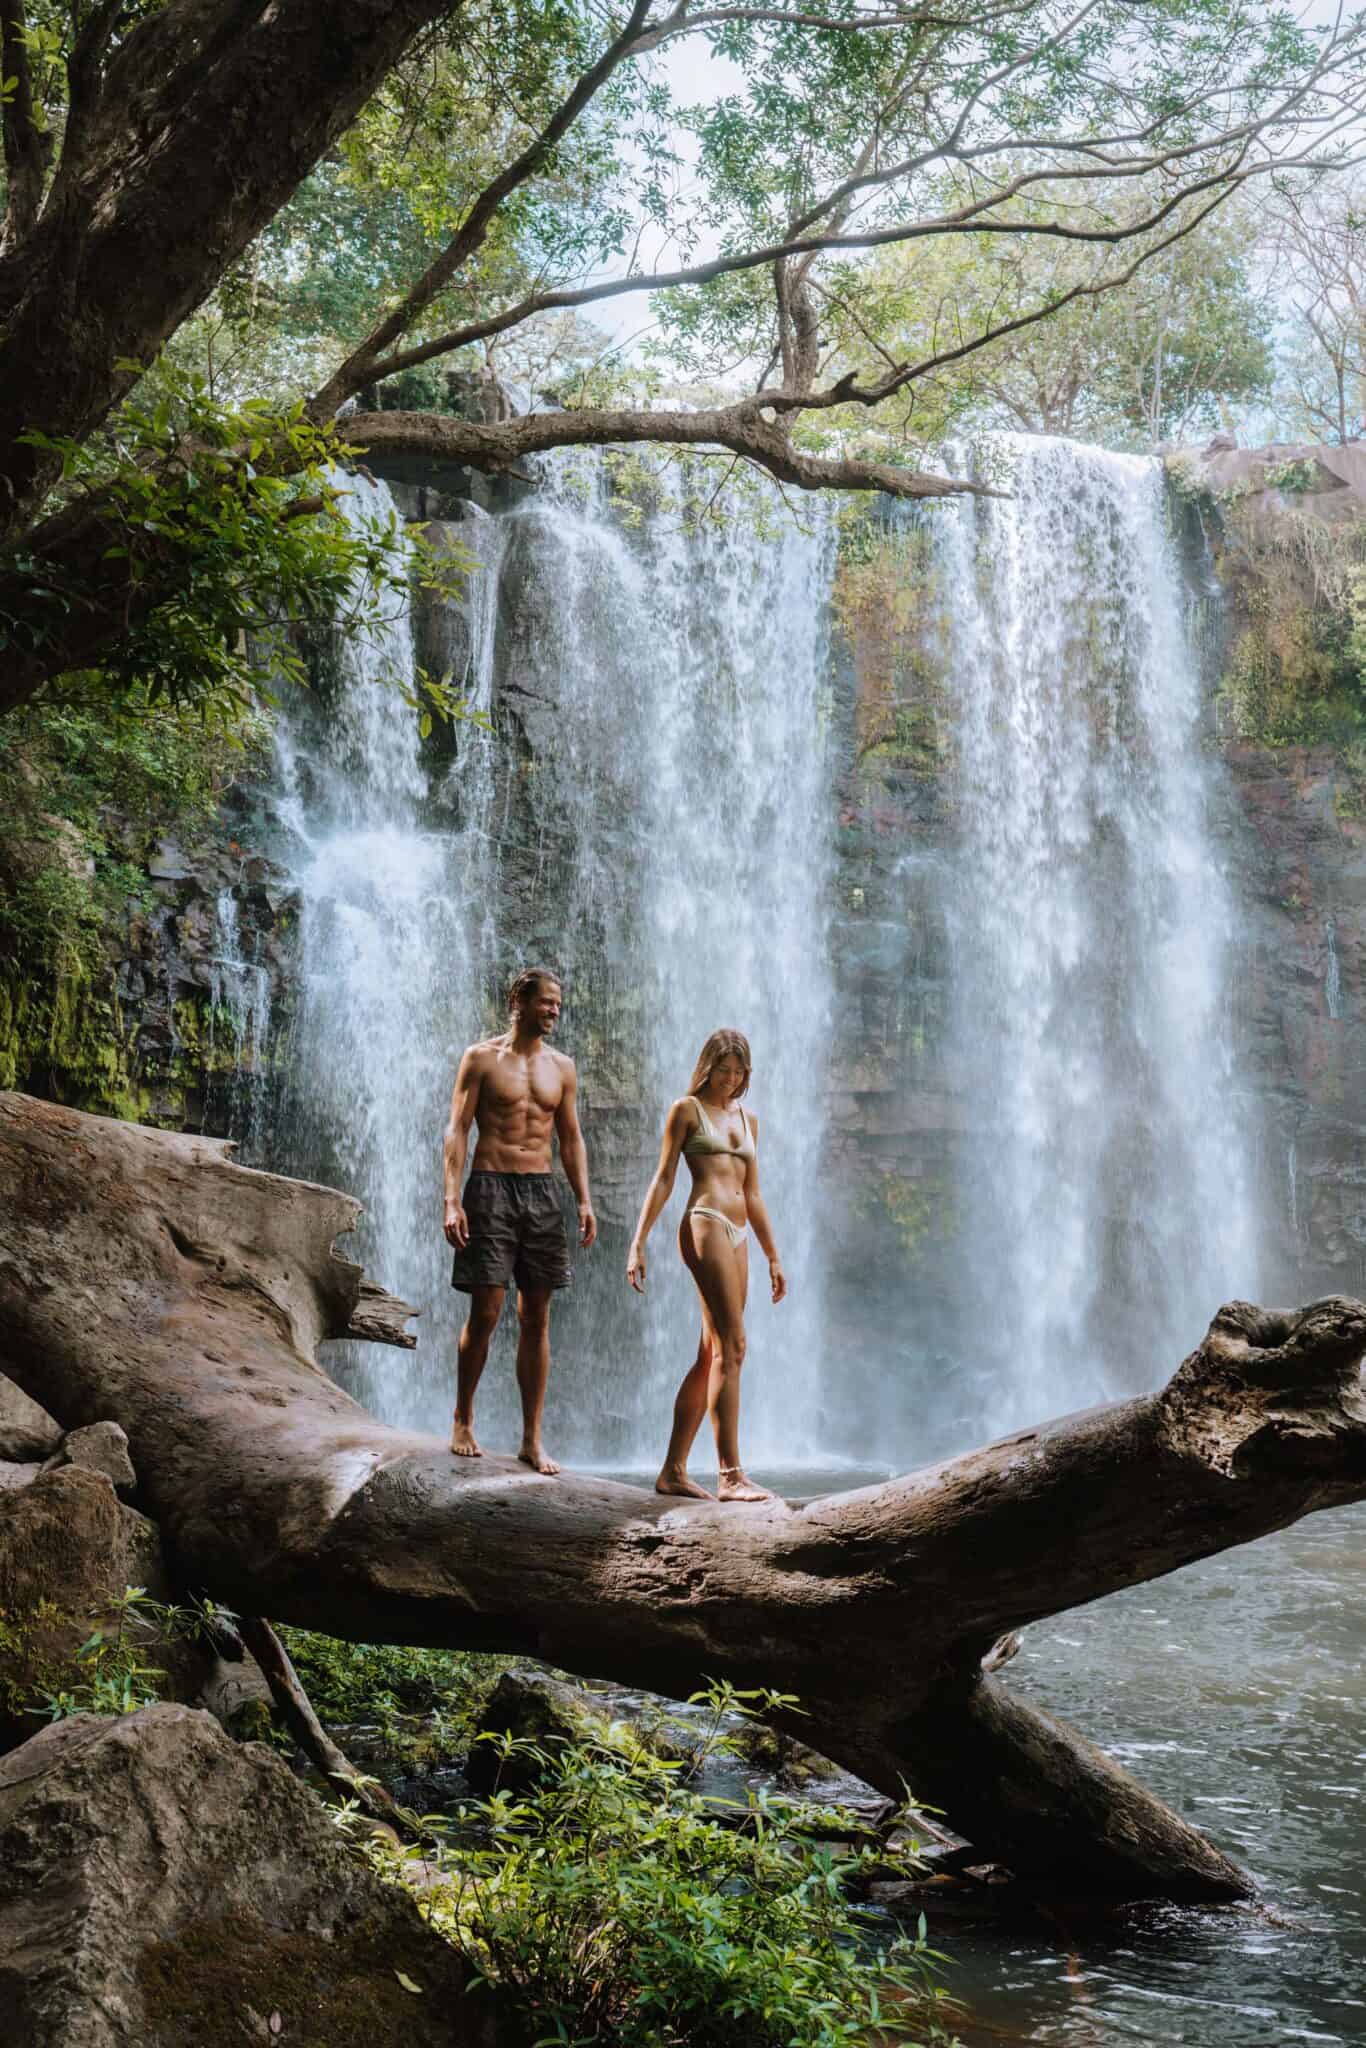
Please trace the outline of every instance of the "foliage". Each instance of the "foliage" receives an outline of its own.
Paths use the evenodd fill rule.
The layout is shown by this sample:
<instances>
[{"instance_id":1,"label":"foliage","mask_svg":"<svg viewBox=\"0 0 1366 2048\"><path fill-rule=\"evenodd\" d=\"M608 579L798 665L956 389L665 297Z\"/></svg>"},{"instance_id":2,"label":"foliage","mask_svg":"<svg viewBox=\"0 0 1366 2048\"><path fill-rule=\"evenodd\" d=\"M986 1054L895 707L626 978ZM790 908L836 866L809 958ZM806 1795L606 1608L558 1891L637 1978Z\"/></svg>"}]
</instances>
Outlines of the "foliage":
<instances>
[{"instance_id":1,"label":"foliage","mask_svg":"<svg viewBox=\"0 0 1366 2048\"><path fill-rule=\"evenodd\" d=\"M1233 600L1234 623L1219 696L1225 722L1241 737L1267 745L1329 744L1353 751L1366 735L1366 532L1359 521L1332 523L1290 504L1272 512L1244 496L1220 506L1224 538L1220 563ZM1294 496L1295 464L1267 477L1273 487Z\"/></svg>"},{"instance_id":2,"label":"foliage","mask_svg":"<svg viewBox=\"0 0 1366 2048\"><path fill-rule=\"evenodd\" d=\"M35 993L70 974L98 975L104 966L102 935L141 903L147 884L140 856L149 841L172 826L192 834L206 825L225 783L264 743L265 725L251 707L234 718L178 708L133 687L111 705L78 681L63 696L38 700L13 714L0 764L0 966L10 965Z\"/></svg>"},{"instance_id":3,"label":"foliage","mask_svg":"<svg viewBox=\"0 0 1366 2048\"><path fill-rule=\"evenodd\" d=\"M1143 447L1220 424L1229 407L1260 400L1272 382L1271 307L1252 281L1248 254L1254 231L1249 206L1243 203L1208 218L1172 247L1150 257L1129 281L1102 292L1095 288L1130 269L1139 253L1162 239L1158 231L1112 250L1045 235L1012 238L982 234L909 244L837 274L830 291L845 296L878 346L852 335L844 358L864 376L876 372L879 351L927 362L956 350L977 331L1025 322L959 360L948 360L913 383L914 403L900 423L901 435L922 447L974 426L995 425L1095 439L1112 446ZM1028 204L1027 215L1040 224L1062 211L1071 226L1103 228L1122 212L1124 191L1098 186L1077 202L1042 187ZM1058 308L1041 320L1031 317L1050 304Z\"/></svg>"},{"instance_id":4,"label":"foliage","mask_svg":"<svg viewBox=\"0 0 1366 2048\"><path fill-rule=\"evenodd\" d=\"M61 499L96 513L108 537L101 559L131 605L144 579L172 577L176 592L135 619L100 669L103 689L117 701L207 705L219 716L247 710L260 683L249 635L269 635L274 668L292 681L304 680L303 663L286 630L299 623L333 621L342 632L359 633L407 596L407 566L396 518L385 525L346 521L340 509L347 485L335 466L348 452L334 430L314 427L298 401L283 411L255 399L231 408L216 403L203 376L166 369L143 395L126 403L111 434L85 443L32 433L25 438L61 456ZM38 576L36 568L30 607L0 621L0 646L31 653L83 596L52 576Z\"/></svg>"},{"instance_id":5,"label":"foliage","mask_svg":"<svg viewBox=\"0 0 1366 2048\"><path fill-rule=\"evenodd\" d=\"M840 1853L810 1837L810 1808L761 1795L746 1809L720 1813L686 1788L693 1765L587 1740L548 1751L510 1737L496 1738L503 1757L530 1759L539 1774L535 1788L520 1798L499 1790L477 1808L461 1838L378 1856L394 1875L420 1861L424 1910L473 1966L525 2011L543 2042L614 2044L614 2048L852 2048L852 2044L942 2040L936 1957L924 1937L874 1942L870 1924L850 1900L875 1870L917 1868L913 1852L866 1848ZM716 1747L725 1718L773 1707L773 1697L715 1686L699 1697L714 1709L708 1742Z\"/></svg>"},{"instance_id":6,"label":"foliage","mask_svg":"<svg viewBox=\"0 0 1366 2048\"><path fill-rule=\"evenodd\" d=\"M164 1669L147 1661L148 1644L197 1635L202 1617L196 1608L162 1604L149 1597L143 1588L129 1586L74 1653L74 1663L85 1675L77 1683L52 1691L39 1691L30 1708L52 1721L83 1713L124 1715L156 1703L160 1697L157 1682L166 1676Z\"/></svg>"},{"instance_id":7,"label":"foliage","mask_svg":"<svg viewBox=\"0 0 1366 2048\"><path fill-rule=\"evenodd\" d=\"M471 1738L482 1706L510 1659L492 1654L351 1643L300 1628L282 1626L279 1632L300 1679L323 1723L338 1726L362 1720L389 1724L402 1715L431 1714L439 1716L453 1747Z\"/></svg>"}]
</instances>

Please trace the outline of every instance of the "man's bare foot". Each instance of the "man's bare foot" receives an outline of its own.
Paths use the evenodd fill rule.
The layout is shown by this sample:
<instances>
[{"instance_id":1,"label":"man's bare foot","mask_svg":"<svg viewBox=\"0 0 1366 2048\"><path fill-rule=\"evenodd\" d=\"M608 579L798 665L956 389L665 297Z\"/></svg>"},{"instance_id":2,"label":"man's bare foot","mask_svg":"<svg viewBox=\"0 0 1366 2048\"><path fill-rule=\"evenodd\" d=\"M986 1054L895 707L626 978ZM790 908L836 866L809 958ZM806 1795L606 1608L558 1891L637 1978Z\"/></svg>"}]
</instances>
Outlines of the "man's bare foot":
<instances>
[{"instance_id":1,"label":"man's bare foot","mask_svg":"<svg viewBox=\"0 0 1366 2048\"><path fill-rule=\"evenodd\" d=\"M483 1454L475 1439L471 1425L462 1423L457 1419L453 1424L450 1449L456 1456L480 1458Z\"/></svg>"},{"instance_id":2,"label":"man's bare foot","mask_svg":"<svg viewBox=\"0 0 1366 2048\"><path fill-rule=\"evenodd\" d=\"M740 1466L720 1468L717 1498L722 1501L759 1503L772 1500L774 1495L748 1478Z\"/></svg>"},{"instance_id":3,"label":"man's bare foot","mask_svg":"<svg viewBox=\"0 0 1366 2048\"><path fill-rule=\"evenodd\" d=\"M549 1457L538 1443L529 1443L524 1441L518 1455L520 1461L527 1464L535 1471L546 1476L554 1476L560 1472L559 1464Z\"/></svg>"},{"instance_id":4,"label":"man's bare foot","mask_svg":"<svg viewBox=\"0 0 1366 2048\"><path fill-rule=\"evenodd\" d=\"M666 1466L661 1471L655 1482L655 1491L660 1495L694 1498L708 1500L715 1498L690 1478L685 1470L676 1470Z\"/></svg>"}]
</instances>

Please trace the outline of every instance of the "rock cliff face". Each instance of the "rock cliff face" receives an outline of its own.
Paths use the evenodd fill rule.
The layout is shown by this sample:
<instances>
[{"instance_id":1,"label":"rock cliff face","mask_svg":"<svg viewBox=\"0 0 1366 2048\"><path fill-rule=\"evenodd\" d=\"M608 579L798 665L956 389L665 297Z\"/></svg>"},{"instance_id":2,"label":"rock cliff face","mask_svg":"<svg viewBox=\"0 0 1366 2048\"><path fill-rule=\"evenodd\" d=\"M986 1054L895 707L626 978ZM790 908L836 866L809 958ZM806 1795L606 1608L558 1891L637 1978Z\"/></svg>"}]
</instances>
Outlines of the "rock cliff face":
<instances>
[{"instance_id":1,"label":"rock cliff face","mask_svg":"<svg viewBox=\"0 0 1366 2048\"><path fill-rule=\"evenodd\" d=\"M241 1136L267 1119L275 1056L288 1020L291 986L293 905L280 870L258 850L262 830L239 792L230 792L215 833L180 842L125 833L124 857L133 890L122 913L100 933L100 961L55 967L49 984L0 966L0 1082L75 1106L157 1125Z\"/></svg>"},{"instance_id":2,"label":"rock cliff face","mask_svg":"<svg viewBox=\"0 0 1366 2048\"><path fill-rule=\"evenodd\" d=\"M1366 449L1214 449L1169 458L1174 518L1181 522L1193 605L1205 617L1211 728L1223 768L1220 829L1236 881L1240 927L1236 1006L1231 1020L1253 1104L1270 1274L1287 1292L1360 1291L1366 1283L1366 713L1360 712L1358 588L1366 573ZM937 636L933 560L916 531L874 514L844 548L837 583L835 713L840 739L839 837L833 934L838 995L830 1109L834 1184L828 1212L834 1313L854 1337L877 1338L888 1299L912 1299L926 1350L953 1372L946 1283L956 1237L954 1151L973 1112L954 1069L950 1027L952 948L936 874L956 853L953 692ZM0 1079L80 1105L164 1124L248 1137L248 1157L266 1158L275 1080L289 1053L295 910L255 799L232 796L214 844L135 849L146 883L124 929L109 934L110 984L73 987L36 1040L18 987L0 987ZM594 1110L606 1208L628 1221L647 1135L625 1073L613 1070ZM413 619L417 658L434 672L464 668L471 628L459 609L426 601ZM527 832L503 877L510 903L525 894L531 944L552 919L558 892ZM518 704L504 810L513 822L539 744L534 705ZM430 519L462 513L442 484L394 480L405 513ZM499 636L517 637L515 560L506 566ZM606 1020L597 1053L606 1073L620 1033ZM883 1280L874 1302L860 1278L871 1260Z\"/></svg>"}]
</instances>

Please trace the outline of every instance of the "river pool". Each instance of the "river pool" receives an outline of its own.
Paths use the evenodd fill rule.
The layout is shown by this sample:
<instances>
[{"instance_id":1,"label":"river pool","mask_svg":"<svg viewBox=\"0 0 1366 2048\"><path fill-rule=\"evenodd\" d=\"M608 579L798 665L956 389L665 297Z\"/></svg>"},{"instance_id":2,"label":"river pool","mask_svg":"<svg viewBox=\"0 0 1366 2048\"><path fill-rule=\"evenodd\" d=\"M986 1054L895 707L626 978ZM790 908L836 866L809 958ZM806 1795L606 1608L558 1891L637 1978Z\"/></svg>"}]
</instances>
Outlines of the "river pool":
<instances>
[{"instance_id":1,"label":"river pool","mask_svg":"<svg viewBox=\"0 0 1366 2048\"><path fill-rule=\"evenodd\" d=\"M1366 1779L1366 1507L1313 1517L1281 1534L1031 1628L1007 1680L1020 1694L1074 1722L1254 1874L1264 1889L1259 1910L1148 1910L1109 1924L1064 1911L1054 1922L1009 1929L942 1927L934 1935L955 1958L952 1986L986 2025L981 2036L1090 2048L1126 2043L1198 2043L1207 2048L1271 2048L1271 2043L1366 2043Z\"/></svg>"},{"instance_id":2,"label":"river pool","mask_svg":"<svg viewBox=\"0 0 1366 2048\"><path fill-rule=\"evenodd\" d=\"M1079 1905L1009 1923L931 1916L930 1939L954 1959L948 1983L972 2015L963 2032L968 2048L1018 2040L1069 2048L1188 2043L1204 2048L1270 2048L1279 2043L1366 2044L1366 1508L1365 1504L1309 1518L1289 1530L1028 1629L1004 1680L1020 1695L1074 1723L1250 1871L1263 1889L1257 1907L1201 1911L1167 1906L1098 1917ZM757 1471L756 1475L791 1499L870 1482L888 1474L863 1467L855 1471Z\"/></svg>"}]
</instances>

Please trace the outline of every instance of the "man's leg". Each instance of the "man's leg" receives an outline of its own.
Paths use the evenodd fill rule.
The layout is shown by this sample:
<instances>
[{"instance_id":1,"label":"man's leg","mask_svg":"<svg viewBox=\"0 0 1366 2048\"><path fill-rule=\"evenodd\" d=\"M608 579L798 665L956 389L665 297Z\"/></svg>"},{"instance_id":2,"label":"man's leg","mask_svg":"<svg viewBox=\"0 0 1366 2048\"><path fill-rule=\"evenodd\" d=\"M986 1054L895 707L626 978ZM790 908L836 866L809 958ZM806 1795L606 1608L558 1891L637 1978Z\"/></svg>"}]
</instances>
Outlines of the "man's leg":
<instances>
[{"instance_id":1,"label":"man's leg","mask_svg":"<svg viewBox=\"0 0 1366 2048\"><path fill-rule=\"evenodd\" d=\"M470 1314L459 1336L457 1360L457 1399L450 1447L457 1455L475 1457L483 1455L473 1435L473 1411L475 1394L486 1363L489 1347L503 1307L505 1291L501 1286L476 1286L471 1291Z\"/></svg>"},{"instance_id":2,"label":"man's leg","mask_svg":"<svg viewBox=\"0 0 1366 2048\"><path fill-rule=\"evenodd\" d=\"M523 1436L519 1458L541 1474L554 1475L559 1469L557 1463L546 1455L541 1440L541 1423L550 1364L549 1319L552 1289L527 1287L519 1290L517 1300L520 1330L517 1358L517 1376L523 1412Z\"/></svg>"}]
</instances>

